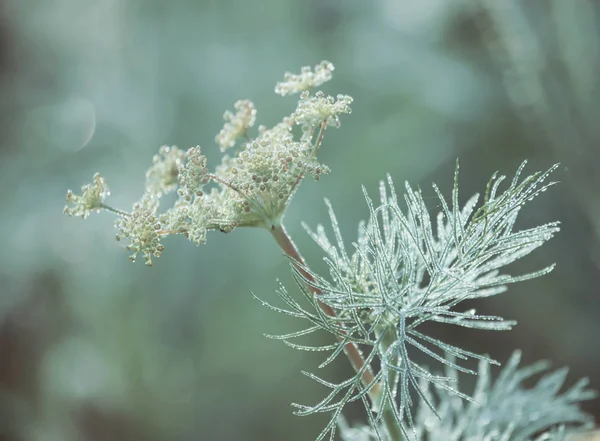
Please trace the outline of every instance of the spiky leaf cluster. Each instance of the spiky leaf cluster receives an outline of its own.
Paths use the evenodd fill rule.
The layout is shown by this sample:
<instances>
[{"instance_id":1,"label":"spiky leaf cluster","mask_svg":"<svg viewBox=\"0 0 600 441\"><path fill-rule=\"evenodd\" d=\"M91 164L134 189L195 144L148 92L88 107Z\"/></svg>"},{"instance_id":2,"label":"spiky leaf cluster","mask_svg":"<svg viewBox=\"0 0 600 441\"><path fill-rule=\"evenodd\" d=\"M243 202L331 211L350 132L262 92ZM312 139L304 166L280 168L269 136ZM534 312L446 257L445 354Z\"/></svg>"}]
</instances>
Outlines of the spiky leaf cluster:
<instances>
[{"instance_id":1,"label":"spiky leaf cluster","mask_svg":"<svg viewBox=\"0 0 600 441\"><path fill-rule=\"evenodd\" d=\"M250 100L240 100L235 103L235 112L224 113L225 125L216 138L222 152L237 146L233 153L224 156L214 172L208 169L206 156L198 145L186 151L166 146L161 147L146 175L145 191L141 199L134 204L131 212L114 209L104 203L108 191L104 179L95 174L93 184L82 187L82 196L68 191L65 214L86 217L92 212L106 209L117 214L118 239L127 238L130 242L126 249L131 251L131 260L141 253L148 265L163 252L162 237L173 234L183 234L195 244L205 243L208 230L229 232L238 227L245 226L270 228L279 224L292 197L304 177L312 176L316 179L330 170L316 159L327 127L339 127L339 114L350 113L351 97L343 95L334 98L318 91L312 96L308 90L331 79L333 64L324 61L312 69L304 66L300 75L286 74L284 82L277 84L276 90L281 96L302 91L296 110L271 129L261 125L254 136L249 132L256 120L256 108ZM176 190L179 197L172 207L160 211L161 197ZM297 135L292 132L293 126L300 126Z\"/></svg>"},{"instance_id":2,"label":"spiky leaf cluster","mask_svg":"<svg viewBox=\"0 0 600 441\"><path fill-rule=\"evenodd\" d=\"M407 209L402 210L391 179L380 185L380 204L377 208L365 192L370 214L369 222L360 224L358 238L351 253L346 248L333 210L329 207L335 241L331 243L322 226L308 232L326 254L325 260L329 268L329 277L322 276L296 262L292 266L297 283L311 307L305 308L282 287L278 293L290 308L280 311L309 320L310 326L302 331L277 337L300 349L331 351L323 366L337 358L348 341L369 349L365 357L367 365L380 366L374 381L366 385L362 381L362 371L344 381L334 384L308 374L332 390L325 399L313 406L299 406L299 415L332 411L332 418L320 438L335 431L335 423L343 406L352 401L363 400L375 428L380 422L383 414L391 415L407 437L414 425L412 409L414 393L435 409L423 391L424 383L466 399L470 398L456 389L453 377L433 375L413 359L414 353L419 352L457 371L477 374L463 362L470 358L497 365L495 360L422 333L422 324L433 322L483 330L508 330L516 323L499 317L476 314L475 310L461 311L458 305L465 300L488 297L504 292L508 284L530 279L548 273L552 266L525 275L513 276L503 273L504 267L528 254L551 238L559 230L557 222L522 230L514 229L519 210L528 202L554 183L544 183L555 167L522 178L524 162L503 192L499 187L507 178L495 174L489 182L482 203L478 207L476 194L463 206L459 205L458 164L450 202L443 197L437 186L433 185L441 211L432 219L420 190L414 190L407 182L404 198ZM299 345L291 340L323 329L337 337L338 343L323 347ZM321 312L323 303L335 312L334 316ZM371 395L372 404L367 404L366 395Z\"/></svg>"},{"instance_id":3,"label":"spiky leaf cluster","mask_svg":"<svg viewBox=\"0 0 600 441\"><path fill-rule=\"evenodd\" d=\"M593 419L578 407L582 401L595 398L597 394L587 388L588 380L583 378L564 391L567 369L560 369L554 372L544 374L533 387L525 387L524 383L548 369L549 363L542 361L520 368L521 352L515 351L494 382L491 378L489 365L481 360L478 371L479 377L472 397L473 401L467 403L445 390L433 389L422 380L423 399L419 401L416 412L414 438L419 441L529 441L565 441L572 435L593 427ZM367 426L352 428L341 419L340 430L343 441L369 441L377 439L376 431ZM458 380L458 371L448 367L446 376ZM385 431L380 428L379 432L385 437ZM435 408L435 412L429 407L432 403Z\"/></svg>"}]
</instances>

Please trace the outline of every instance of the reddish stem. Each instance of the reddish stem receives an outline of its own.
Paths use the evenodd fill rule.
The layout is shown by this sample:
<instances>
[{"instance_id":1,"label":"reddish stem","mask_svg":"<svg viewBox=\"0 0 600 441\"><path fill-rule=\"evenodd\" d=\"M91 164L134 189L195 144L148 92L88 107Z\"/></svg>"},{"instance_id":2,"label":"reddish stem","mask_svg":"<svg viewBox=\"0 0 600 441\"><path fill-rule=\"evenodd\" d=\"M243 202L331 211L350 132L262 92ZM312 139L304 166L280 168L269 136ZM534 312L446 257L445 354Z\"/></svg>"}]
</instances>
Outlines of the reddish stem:
<instances>
[{"instance_id":1,"label":"reddish stem","mask_svg":"<svg viewBox=\"0 0 600 441\"><path fill-rule=\"evenodd\" d=\"M303 265L306 266L305 262L291 238L287 233L283 225L273 225L270 230L271 233L280 247L287 255ZM350 362L356 372L360 371L365 366L365 361L359 348L354 343L350 342L345 345L344 351ZM362 380L363 386L367 387L373 383L374 377L370 367L362 373ZM331 317L335 317L335 312L330 306L319 301L319 305L324 312ZM310 282L314 282L314 278L305 269L298 265L294 264L298 271ZM315 295L321 294L321 291L310 284L307 284L308 289ZM372 397L376 396L378 391L378 386L374 384L371 388L369 395Z\"/></svg>"}]
</instances>

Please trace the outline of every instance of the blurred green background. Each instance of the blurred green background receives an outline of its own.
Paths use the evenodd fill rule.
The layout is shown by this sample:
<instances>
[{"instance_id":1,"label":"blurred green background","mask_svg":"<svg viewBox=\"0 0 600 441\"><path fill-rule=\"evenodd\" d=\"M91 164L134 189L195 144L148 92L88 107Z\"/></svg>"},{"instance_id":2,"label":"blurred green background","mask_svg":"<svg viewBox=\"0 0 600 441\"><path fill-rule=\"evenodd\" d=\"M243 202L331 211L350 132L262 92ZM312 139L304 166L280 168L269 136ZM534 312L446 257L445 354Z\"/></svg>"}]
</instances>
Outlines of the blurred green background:
<instances>
[{"instance_id":1,"label":"blurred green background","mask_svg":"<svg viewBox=\"0 0 600 441\"><path fill-rule=\"evenodd\" d=\"M220 156L213 139L222 126L221 115L239 98L255 100L259 123L271 125L295 108L295 99L276 97L272 88L285 72L326 59L336 64L335 79L324 87L330 94L345 93L354 97L353 114L343 117L341 129L328 131L321 158L333 171L318 183L305 181L288 211L285 223L312 267L324 270L319 249L310 243L299 222L328 222L323 197L331 198L348 241L354 241L357 222L367 215L360 184L373 193L388 171L400 188L405 178L429 191L432 212L439 209L429 185L433 180L449 195L456 157L461 158L461 200L482 189L495 169L511 175L523 159L530 159L529 172L563 163L554 177L562 182L522 211L521 228L560 219L563 231L552 242L509 270L516 274L557 262L557 269L549 276L512 287L507 294L475 304L481 311L519 320L516 331L495 334L444 329L449 340L504 361L515 347L523 349L526 362L543 358L571 367L571 379L590 375L593 387L600 388L600 186L599 161L600 123L600 6L592 0L303 0L170 0L5 0L0 3L0 186L0 441L239 440L314 440L326 417L294 418L289 402L313 403L326 392L299 372L314 369L321 357L296 351L261 335L296 330L298 325L259 306L248 291L275 302L276 277L292 287L286 260L266 231L241 229L227 235L215 233L198 249L180 237L167 239L165 252L152 268L129 263L126 252L114 239L113 218L106 212L83 221L62 215L66 189L77 190L99 170L112 188L111 204L126 208L142 194L144 173L159 145L202 146L213 166ZM341 380L349 368L342 362L323 374ZM586 409L600 417L600 403L591 402ZM360 419L360 409L349 409L350 420Z\"/></svg>"}]
</instances>

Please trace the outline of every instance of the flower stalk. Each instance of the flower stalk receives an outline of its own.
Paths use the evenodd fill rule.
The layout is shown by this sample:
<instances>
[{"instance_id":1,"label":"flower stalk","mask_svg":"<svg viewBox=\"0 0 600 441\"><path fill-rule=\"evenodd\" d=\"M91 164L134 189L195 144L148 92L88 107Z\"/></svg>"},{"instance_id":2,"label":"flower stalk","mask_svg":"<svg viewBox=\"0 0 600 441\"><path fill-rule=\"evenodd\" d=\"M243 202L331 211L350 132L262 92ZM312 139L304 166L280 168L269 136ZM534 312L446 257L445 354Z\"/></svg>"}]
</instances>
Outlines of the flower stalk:
<instances>
[{"instance_id":1,"label":"flower stalk","mask_svg":"<svg viewBox=\"0 0 600 441\"><path fill-rule=\"evenodd\" d=\"M306 264L295 244L287 232L283 224L281 223L271 227L270 232L273 237L284 253L292 259L292 263L303 275L309 281L314 281L310 273L305 270ZM354 370L358 373L364 367L365 363L364 357L356 344L349 342L344 346L344 351ZM374 376L369 366L362 374L362 383L364 387L371 387L369 394L375 406L374 397L378 396L379 390L377 385L373 386ZM331 317L335 317L335 313L331 306L319 301L319 305L324 312ZM322 292L313 286L307 284L308 289L317 297Z\"/></svg>"}]
</instances>

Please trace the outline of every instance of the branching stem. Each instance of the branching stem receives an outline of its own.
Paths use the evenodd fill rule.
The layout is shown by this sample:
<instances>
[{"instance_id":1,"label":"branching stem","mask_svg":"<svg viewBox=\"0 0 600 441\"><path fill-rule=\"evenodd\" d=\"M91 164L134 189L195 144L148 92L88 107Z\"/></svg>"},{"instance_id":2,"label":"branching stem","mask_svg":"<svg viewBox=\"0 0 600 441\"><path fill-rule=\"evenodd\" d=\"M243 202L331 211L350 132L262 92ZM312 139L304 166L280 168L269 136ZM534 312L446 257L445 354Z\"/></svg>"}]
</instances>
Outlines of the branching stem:
<instances>
[{"instance_id":1,"label":"branching stem","mask_svg":"<svg viewBox=\"0 0 600 441\"><path fill-rule=\"evenodd\" d=\"M327 125L327 119L324 119L320 125L319 133L313 147L311 154L314 158L319 148L322 143Z\"/></svg>"},{"instance_id":2,"label":"branching stem","mask_svg":"<svg viewBox=\"0 0 600 441\"><path fill-rule=\"evenodd\" d=\"M99 208L101 208L118 215L122 217L129 217L131 214L122 210L114 208L110 206L103 203L99 204Z\"/></svg>"},{"instance_id":3,"label":"branching stem","mask_svg":"<svg viewBox=\"0 0 600 441\"><path fill-rule=\"evenodd\" d=\"M291 258L305 266L306 265L296 246L282 224L271 226L270 232L282 250ZM360 371L365 366L365 361L359 348L354 343L350 342L345 345L344 351L350 362L356 372ZM367 368L362 375L362 384L366 387L373 382L374 376L370 368ZM330 316L335 316L335 312L329 305L319 302L320 306L325 313ZM296 265L296 267L308 281L314 281L314 278L301 267ZM368 395L372 398L379 395L379 387L376 385L371 388ZM320 290L308 284L308 289L315 295L321 294Z\"/></svg>"}]
</instances>

